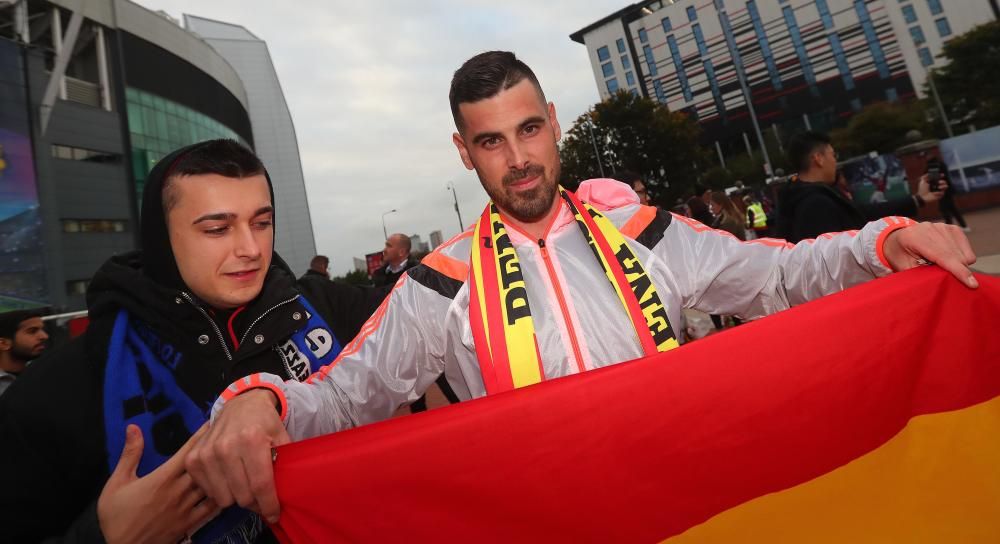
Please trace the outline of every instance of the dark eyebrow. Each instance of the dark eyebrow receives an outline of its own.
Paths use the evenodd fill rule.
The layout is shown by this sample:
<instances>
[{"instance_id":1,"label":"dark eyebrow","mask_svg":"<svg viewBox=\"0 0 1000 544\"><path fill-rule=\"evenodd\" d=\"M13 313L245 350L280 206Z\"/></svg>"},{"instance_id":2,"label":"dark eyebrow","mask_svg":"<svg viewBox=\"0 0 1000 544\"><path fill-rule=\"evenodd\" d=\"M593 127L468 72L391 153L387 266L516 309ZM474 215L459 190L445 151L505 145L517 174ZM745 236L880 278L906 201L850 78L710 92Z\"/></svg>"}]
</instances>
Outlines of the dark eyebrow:
<instances>
[{"instance_id":1,"label":"dark eyebrow","mask_svg":"<svg viewBox=\"0 0 1000 544\"><path fill-rule=\"evenodd\" d=\"M195 220L192 224L197 224L201 222L208 221L219 221L232 220L236 218L236 214L232 213L216 213L214 214L207 214L202 216Z\"/></svg>"},{"instance_id":2,"label":"dark eyebrow","mask_svg":"<svg viewBox=\"0 0 1000 544\"><path fill-rule=\"evenodd\" d=\"M230 221L236 219L237 215L230 212L220 212L222 213L208 214L204 215L195 220L192 224L197 224L206 221ZM252 218L267 213L273 213L274 209L273 206L268 205L260 208L253 213Z\"/></svg>"},{"instance_id":3,"label":"dark eyebrow","mask_svg":"<svg viewBox=\"0 0 1000 544\"><path fill-rule=\"evenodd\" d=\"M502 134L498 132L490 132L488 133L481 133L476 135L472 140L473 144L477 144L486 139L497 137L502 137ZM522 121L519 125L519 130L523 130L526 126L545 122L545 118L541 116L535 116Z\"/></svg>"}]
</instances>

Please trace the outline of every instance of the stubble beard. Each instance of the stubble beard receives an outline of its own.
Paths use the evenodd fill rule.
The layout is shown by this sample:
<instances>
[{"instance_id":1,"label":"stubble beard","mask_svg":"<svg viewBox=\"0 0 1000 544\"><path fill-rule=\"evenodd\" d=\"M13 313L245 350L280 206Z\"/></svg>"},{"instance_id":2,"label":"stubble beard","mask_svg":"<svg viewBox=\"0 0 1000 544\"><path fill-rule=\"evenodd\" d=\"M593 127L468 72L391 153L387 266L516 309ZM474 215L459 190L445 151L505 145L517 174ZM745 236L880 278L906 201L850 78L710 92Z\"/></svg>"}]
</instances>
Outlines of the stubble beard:
<instances>
[{"instance_id":1,"label":"stubble beard","mask_svg":"<svg viewBox=\"0 0 1000 544\"><path fill-rule=\"evenodd\" d=\"M503 178L501 187L496 190L484 181L483 185L493 202L502 210L517 220L523 222L532 222L542 219L551 208L558 191L557 190L560 166L557 161L550 176L542 165L529 165L526 169L509 171ZM540 183L533 189L515 192L510 190L509 186L518 181L535 176L540 176Z\"/></svg>"}]
</instances>

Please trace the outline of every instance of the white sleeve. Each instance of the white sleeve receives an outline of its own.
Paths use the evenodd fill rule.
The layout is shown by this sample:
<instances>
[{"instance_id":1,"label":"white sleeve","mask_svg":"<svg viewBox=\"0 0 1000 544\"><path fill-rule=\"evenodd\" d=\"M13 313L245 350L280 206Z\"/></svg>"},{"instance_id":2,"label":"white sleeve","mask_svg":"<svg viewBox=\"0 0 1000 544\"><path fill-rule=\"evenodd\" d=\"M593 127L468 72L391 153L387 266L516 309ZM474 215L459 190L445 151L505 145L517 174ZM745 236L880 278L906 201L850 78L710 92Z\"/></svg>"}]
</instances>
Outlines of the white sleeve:
<instances>
[{"instance_id":1,"label":"white sleeve","mask_svg":"<svg viewBox=\"0 0 1000 544\"><path fill-rule=\"evenodd\" d=\"M653 248L654 255L666 265L668 275L674 279L684 306L713 314L730 315L751 319L774 313L892 272L882 254L882 246L889 232L914 224L909 218L889 217L868 223L861 230L827 234L794 245L782 240L766 238L743 242L728 233L709 228L696 221L675 214L663 237Z\"/></svg>"}]
</instances>

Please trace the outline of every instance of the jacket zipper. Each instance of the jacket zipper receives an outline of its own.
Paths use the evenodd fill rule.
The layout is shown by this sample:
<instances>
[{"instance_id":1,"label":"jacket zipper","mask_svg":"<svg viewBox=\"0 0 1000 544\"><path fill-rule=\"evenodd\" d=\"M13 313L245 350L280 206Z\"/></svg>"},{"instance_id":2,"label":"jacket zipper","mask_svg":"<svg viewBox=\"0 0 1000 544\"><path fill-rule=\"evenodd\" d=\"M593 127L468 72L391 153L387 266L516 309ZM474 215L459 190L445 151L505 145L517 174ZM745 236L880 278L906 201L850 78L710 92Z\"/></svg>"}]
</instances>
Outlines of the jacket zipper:
<instances>
[{"instance_id":1,"label":"jacket zipper","mask_svg":"<svg viewBox=\"0 0 1000 544\"><path fill-rule=\"evenodd\" d=\"M214 321L202 307L195 302L189 294L185 292L181 292L181 295L204 316L211 325L217 336L228 360L232 361L233 359L221 331Z\"/></svg>"},{"instance_id":2,"label":"jacket zipper","mask_svg":"<svg viewBox=\"0 0 1000 544\"><path fill-rule=\"evenodd\" d=\"M241 346L243 344L253 328L258 322L271 312L279 307L294 301L298 299L300 295L296 295L291 298L284 301L280 302L268 309L257 317L248 327L240 341Z\"/></svg>"},{"instance_id":3,"label":"jacket zipper","mask_svg":"<svg viewBox=\"0 0 1000 544\"><path fill-rule=\"evenodd\" d=\"M550 283L554 289L569 337L579 372L585 372L585 369L581 352L569 313L560 285L558 277L554 271L544 239L539 239L538 244L542 258L550 279Z\"/></svg>"}]
</instances>

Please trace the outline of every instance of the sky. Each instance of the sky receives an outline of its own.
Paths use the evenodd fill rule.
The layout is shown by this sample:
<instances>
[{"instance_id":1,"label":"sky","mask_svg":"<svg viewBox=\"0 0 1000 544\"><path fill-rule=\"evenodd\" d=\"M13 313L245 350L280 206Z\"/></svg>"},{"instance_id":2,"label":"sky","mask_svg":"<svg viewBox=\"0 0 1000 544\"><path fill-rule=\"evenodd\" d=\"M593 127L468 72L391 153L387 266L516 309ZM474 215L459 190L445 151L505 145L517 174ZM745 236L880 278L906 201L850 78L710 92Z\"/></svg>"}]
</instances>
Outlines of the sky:
<instances>
[{"instance_id":1,"label":"sky","mask_svg":"<svg viewBox=\"0 0 1000 544\"><path fill-rule=\"evenodd\" d=\"M350 2L339 0L297 0L285 2L258 0L138 0L141 5L181 20L185 13L242 25L267 43L296 128L317 250L331 258L331 272L337 276L353 268L352 259L383 248L382 213L397 209L384 217L388 231L419 235L427 242L431 231L441 230L445 241L460 232L449 183L455 184L463 222L468 226L480 214L488 199L474 172L465 169L451 140L454 127L447 98L451 75L468 58L484 50L512 50L534 70L565 131L579 115L600 99L585 46L569 40L568 35L631 3L627 0L467 1L445 0Z\"/></svg>"}]
</instances>

